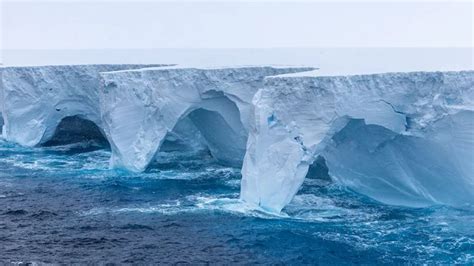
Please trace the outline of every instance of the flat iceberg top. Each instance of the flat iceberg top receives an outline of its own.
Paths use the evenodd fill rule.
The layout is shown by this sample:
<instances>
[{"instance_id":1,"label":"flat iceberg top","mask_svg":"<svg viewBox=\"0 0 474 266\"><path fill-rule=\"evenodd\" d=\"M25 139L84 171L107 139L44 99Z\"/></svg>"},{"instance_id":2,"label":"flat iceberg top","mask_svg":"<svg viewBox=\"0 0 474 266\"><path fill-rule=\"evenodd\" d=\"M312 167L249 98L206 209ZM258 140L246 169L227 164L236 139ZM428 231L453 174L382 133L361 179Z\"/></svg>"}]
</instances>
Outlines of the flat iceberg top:
<instances>
[{"instance_id":1,"label":"flat iceberg top","mask_svg":"<svg viewBox=\"0 0 474 266\"><path fill-rule=\"evenodd\" d=\"M8 65L0 66L0 70L29 70L52 69L64 69L73 68L77 69L86 68L95 68L99 69L104 68L104 70L109 71L114 68L121 69L128 68L133 69L140 68L173 66L173 64L65 64L63 65L42 65L20 66L10 66Z\"/></svg>"},{"instance_id":2,"label":"flat iceberg top","mask_svg":"<svg viewBox=\"0 0 474 266\"><path fill-rule=\"evenodd\" d=\"M3 52L4 64L9 65L82 64L96 63L133 64L139 63L152 64L157 62L162 63L169 63L192 67L238 65L277 65L300 66L316 66L327 73L342 75L408 71L458 70L467 69L473 69L473 60L474 48L433 48L421 47L417 48L349 47L330 48L326 47L313 48L288 47L286 48L225 49L144 49L68 50L9 50Z\"/></svg>"},{"instance_id":3,"label":"flat iceberg top","mask_svg":"<svg viewBox=\"0 0 474 266\"><path fill-rule=\"evenodd\" d=\"M103 72L103 74L113 73L134 72L145 72L156 71L179 70L186 70L190 71L195 70L215 70L213 71L222 70L227 70L260 69L270 68L277 69L300 69L300 71L310 71L317 70L317 67L297 65L298 66L286 65L221 65L193 65L171 65L153 66L140 68L128 69L123 69L115 71L111 71Z\"/></svg>"},{"instance_id":4,"label":"flat iceberg top","mask_svg":"<svg viewBox=\"0 0 474 266\"><path fill-rule=\"evenodd\" d=\"M414 74L424 75L438 73L448 73L453 74L465 72L473 72L474 69L452 70L441 71L439 70L427 71L423 70L415 71L377 71L373 70L361 71L341 71L339 72L335 71L333 72L325 70L321 68L308 71L293 73L288 73L272 76L266 78L298 78L307 77L311 78L320 77L337 77L360 76L387 75L416 75Z\"/></svg>"}]
</instances>

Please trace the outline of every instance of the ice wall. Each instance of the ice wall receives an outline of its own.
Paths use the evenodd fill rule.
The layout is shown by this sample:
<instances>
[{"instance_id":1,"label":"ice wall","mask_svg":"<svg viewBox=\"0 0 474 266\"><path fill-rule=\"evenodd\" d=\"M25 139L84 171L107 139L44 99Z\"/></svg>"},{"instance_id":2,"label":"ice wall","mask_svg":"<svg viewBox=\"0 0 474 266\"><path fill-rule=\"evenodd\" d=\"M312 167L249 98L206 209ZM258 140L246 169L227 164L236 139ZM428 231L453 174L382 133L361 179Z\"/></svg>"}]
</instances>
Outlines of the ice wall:
<instances>
[{"instance_id":1,"label":"ice wall","mask_svg":"<svg viewBox=\"0 0 474 266\"><path fill-rule=\"evenodd\" d=\"M98 91L99 85L99 72L126 69L133 69L158 65L69 65L63 66L12 67L6 67L2 69L1 84L2 111L4 123L3 128L3 134L6 139L27 146L34 146L48 141L53 135L57 126L64 117L77 116L92 121L101 128Z\"/></svg>"},{"instance_id":2,"label":"ice wall","mask_svg":"<svg viewBox=\"0 0 474 266\"><path fill-rule=\"evenodd\" d=\"M3 130L4 120L3 116L4 102L4 96L3 81L2 83L3 77L3 67L0 67L0 136L3 137Z\"/></svg>"},{"instance_id":3,"label":"ice wall","mask_svg":"<svg viewBox=\"0 0 474 266\"><path fill-rule=\"evenodd\" d=\"M154 68L138 70L109 72L101 74L103 81L103 87L100 94L102 112L105 132L112 148L112 155L111 164L115 167L121 167L134 171L143 171L154 157L168 133L173 131L173 129L180 120L189 118L203 136L213 156L222 163L236 166L240 166L245 153L249 126L249 118L253 110L251 101L256 91L262 87L265 76L309 70L314 68L239 67L235 68L174 68Z\"/></svg>"},{"instance_id":4,"label":"ice wall","mask_svg":"<svg viewBox=\"0 0 474 266\"><path fill-rule=\"evenodd\" d=\"M305 72L314 68L284 67L238 67L216 68L155 67L148 65L78 65L73 66L10 67L0 68L0 110L3 135L7 140L30 146L56 141L62 142L65 138L51 139L62 121L66 123L59 129L74 137L85 130L90 135L105 135L112 149L111 165L135 171L144 171L163 145L169 150L185 144L191 149L208 148L213 156L222 163L242 168L241 198L245 201L277 213L290 202L301 186L311 165L324 162L324 174L340 184L384 203L416 207L437 204L453 205L474 204L474 71L394 73L344 76L319 76Z\"/></svg>"},{"instance_id":5,"label":"ice wall","mask_svg":"<svg viewBox=\"0 0 474 266\"><path fill-rule=\"evenodd\" d=\"M265 87L254 96L255 113L250 123L250 132L242 172L241 199L277 213L291 201L304 181L308 168L319 155L325 157L330 176L341 184L385 203L410 206L420 206L437 203L454 205L474 203L473 135L474 71L459 72L423 72L323 77L299 75L284 75L266 78Z\"/></svg>"}]
</instances>

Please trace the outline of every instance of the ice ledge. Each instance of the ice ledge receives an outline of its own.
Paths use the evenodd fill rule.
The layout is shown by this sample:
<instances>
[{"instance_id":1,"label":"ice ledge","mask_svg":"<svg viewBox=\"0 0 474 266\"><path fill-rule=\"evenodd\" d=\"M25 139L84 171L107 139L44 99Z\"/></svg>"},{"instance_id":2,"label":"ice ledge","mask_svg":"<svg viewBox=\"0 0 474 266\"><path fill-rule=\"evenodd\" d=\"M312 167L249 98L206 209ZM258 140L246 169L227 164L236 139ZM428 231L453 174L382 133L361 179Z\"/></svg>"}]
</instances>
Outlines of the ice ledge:
<instances>
[{"instance_id":1,"label":"ice ledge","mask_svg":"<svg viewBox=\"0 0 474 266\"><path fill-rule=\"evenodd\" d=\"M78 116L91 121L101 127L98 91L99 87L99 72L124 69L129 69L156 66L162 66L157 64L139 65L129 65L66 65L7 67L0 68L1 78L0 110L4 120L3 135L7 140L27 146L34 146L46 142L52 137L57 126L63 118L71 116Z\"/></svg>"},{"instance_id":2,"label":"ice ledge","mask_svg":"<svg viewBox=\"0 0 474 266\"><path fill-rule=\"evenodd\" d=\"M168 133L172 132L179 121L189 118L204 136L213 156L222 162L240 167L244 156L249 127L248 122L253 113L252 99L257 90L263 87L264 77L271 75L311 70L315 68L293 68L257 66L251 67L203 68L170 67L166 68L151 68L139 70L107 72L101 74L103 87L100 91L101 107L105 132L112 148L112 156L111 163L113 167L119 167L134 171L144 171L159 149Z\"/></svg>"},{"instance_id":3,"label":"ice ledge","mask_svg":"<svg viewBox=\"0 0 474 266\"><path fill-rule=\"evenodd\" d=\"M333 72L318 68L318 69L308 71L304 71L295 73L289 73L276 75L267 77L267 79L276 78L300 78L333 77L342 77L363 76L386 75L392 75L417 74L431 74L435 73L446 74L454 74L466 72L470 72L474 71L474 70L470 69L453 70L441 71L437 70L431 71L373 71L369 70L365 71L358 71L344 72L339 71Z\"/></svg>"},{"instance_id":4,"label":"ice ledge","mask_svg":"<svg viewBox=\"0 0 474 266\"><path fill-rule=\"evenodd\" d=\"M366 75L313 77L308 76L308 72L266 78L264 87L253 98L254 112L242 172L241 199L271 211L278 212L289 203L302 185L309 167L318 156L325 156L331 176L338 182L352 189L385 203L409 206L420 206L437 203L454 205L474 203L473 133L474 71L432 72L392 73ZM362 157L371 162L359 161Z\"/></svg>"}]
</instances>

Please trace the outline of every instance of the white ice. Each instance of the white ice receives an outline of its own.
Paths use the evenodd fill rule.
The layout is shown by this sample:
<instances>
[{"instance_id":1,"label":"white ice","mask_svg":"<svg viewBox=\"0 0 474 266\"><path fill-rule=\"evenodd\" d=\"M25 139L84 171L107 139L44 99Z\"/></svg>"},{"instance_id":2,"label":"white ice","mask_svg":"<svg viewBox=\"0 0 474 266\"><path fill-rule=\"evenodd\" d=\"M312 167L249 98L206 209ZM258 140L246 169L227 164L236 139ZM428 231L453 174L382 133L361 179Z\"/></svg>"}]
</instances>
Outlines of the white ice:
<instances>
[{"instance_id":1,"label":"white ice","mask_svg":"<svg viewBox=\"0 0 474 266\"><path fill-rule=\"evenodd\" d=\"M256 67L194 68L176 67L152 68L137 70L107 72L101 74L103 81L103 88L100 95L104 129L112 148L112 166L135 171L143 171L150 163L169 133L174 131L176 124L183 119L190 119L202 135L214 158L224 164L240 167L246 150L249 120L252 115L253 109L251 102L254 95L262 86L266 76L310 70L315 68Z\"/></svg>"},{"instance_id":2,"label":"white ice","mask_svg":"<svg viewBox=\"0 0 474 266\"><path fill-rule=\"evenodd\" d=\"M267 78L265 87L257 93L253 100L255 108L242 172L241 199L277 213L291 201L303 183L309 167L319 155L325 156L330 175L339 183L382 202L398 205L419 206L430 204L445 204L458 205L474 203L473 129L474 71L459 72L422 72L343 76L318 76L313 73L288 75Z\"/></svg>"}]
</instances>

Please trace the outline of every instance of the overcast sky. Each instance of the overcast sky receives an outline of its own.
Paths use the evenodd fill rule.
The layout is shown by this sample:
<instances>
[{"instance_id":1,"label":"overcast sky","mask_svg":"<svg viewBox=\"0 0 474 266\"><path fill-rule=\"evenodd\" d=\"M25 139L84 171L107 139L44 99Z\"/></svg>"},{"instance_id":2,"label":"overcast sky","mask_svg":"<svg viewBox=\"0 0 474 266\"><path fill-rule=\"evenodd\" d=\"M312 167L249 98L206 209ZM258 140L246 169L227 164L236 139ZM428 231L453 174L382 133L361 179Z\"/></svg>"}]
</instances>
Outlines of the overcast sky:
<instances>
[{"instance_id":1,"label":"overcast sky","mask_svg":"<svg viewBox=\"0 0 474 266\"><path fill-rule=\"evenodd\" d=\"M231 1L217 2L183 1L166 2L162 1L123 1L119 2L105 1L25 1L2 0L2 45L4 49L97 49L110 48L125 49L148 48L261 48L284 47L473 47L473 5L472 1L422 2L361 2L357 1L343 2L274 2L270 1L236 2Z\"/></svg>"}]
</instances>

